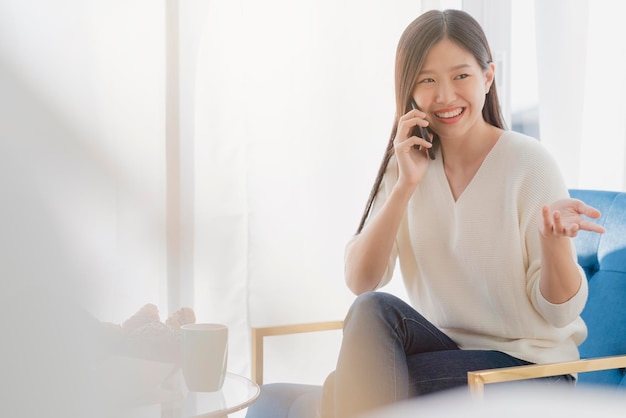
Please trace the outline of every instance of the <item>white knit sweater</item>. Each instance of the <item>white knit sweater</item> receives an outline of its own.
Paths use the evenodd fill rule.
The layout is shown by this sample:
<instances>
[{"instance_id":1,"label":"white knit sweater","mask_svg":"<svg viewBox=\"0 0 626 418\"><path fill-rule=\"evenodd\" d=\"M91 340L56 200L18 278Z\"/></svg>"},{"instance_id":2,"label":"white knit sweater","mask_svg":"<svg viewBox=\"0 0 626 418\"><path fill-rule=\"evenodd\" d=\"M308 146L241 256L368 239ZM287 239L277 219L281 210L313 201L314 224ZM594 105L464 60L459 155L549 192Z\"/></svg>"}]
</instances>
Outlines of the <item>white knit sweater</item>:
<instances>
[{"instance_id":1,"label":"white knit sweater","mask_svg":"<svg viewBox=\"0 0 626 418\"><path fill-rule=\"evenodd\" d=\"M391 279L397 259L411 304L423 315L447 334L463 349L498 350L536 364L579 359L578 346L586 337L586 327L579 315L587 299L587 281L581 268L582 285L577 295L565 303L555 305L546 300L539 291L541 254L537 217L542 205L568 196L568 192L556 163L538 140L507 130L499 139L466 189L455 203L445 175L441 153L430 165L426 175L412 196L397 235L387 271L378 287L382 287ZM377 214L397 179L396 160L392 158L369 219Z\"/></svg>"}]
</instances>

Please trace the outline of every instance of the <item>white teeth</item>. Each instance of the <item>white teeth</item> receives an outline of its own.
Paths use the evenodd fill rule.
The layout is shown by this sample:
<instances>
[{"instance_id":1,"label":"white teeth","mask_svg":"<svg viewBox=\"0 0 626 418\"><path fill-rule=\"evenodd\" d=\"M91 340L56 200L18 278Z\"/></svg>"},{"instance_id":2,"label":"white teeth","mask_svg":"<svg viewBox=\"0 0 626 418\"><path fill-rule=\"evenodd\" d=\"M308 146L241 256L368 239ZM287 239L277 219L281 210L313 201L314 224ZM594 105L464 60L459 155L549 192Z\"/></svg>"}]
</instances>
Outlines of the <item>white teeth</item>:
<instances>
[{"instance_id":1,"label":"white teeth","mask_svg":"<svg viewBox=\"0 0 626 418\"><path fill-rule=\"evenodd\" d=\"M451 118L457 116L462 113L463 109L461 108L459 108L453 111L440 113L436 113L437 116L441 118Z\"/></svg>"}]
</instances>

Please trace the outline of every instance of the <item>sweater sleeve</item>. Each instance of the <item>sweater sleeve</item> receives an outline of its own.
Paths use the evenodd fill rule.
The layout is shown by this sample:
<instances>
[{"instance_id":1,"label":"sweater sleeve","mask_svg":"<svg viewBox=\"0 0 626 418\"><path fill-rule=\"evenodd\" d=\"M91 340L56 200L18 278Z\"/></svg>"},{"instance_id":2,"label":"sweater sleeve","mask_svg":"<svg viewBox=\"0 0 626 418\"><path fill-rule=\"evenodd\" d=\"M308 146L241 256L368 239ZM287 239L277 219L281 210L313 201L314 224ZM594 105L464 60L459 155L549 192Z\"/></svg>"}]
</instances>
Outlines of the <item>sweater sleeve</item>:
<instances>
[{"instance_id":1,"label":"sweater sleeve","mask_svg":"<svg viewBox=\"0 0 626 418\"><path fill-rule=\"evenodd\" d=\"M546 300L541 293L538 287L539 280L533 289L533 303L544 319L554 326L561 328L566 326L578 318L586 302L588 293L588 283L584 276L581 281L581 285L576 295L566 302L559 304L554 304ZM582 269L578 268L583 276Z\"/></svg>"},{"instance_id":2,"label":"sweater sleeve","mask_svg":"<svg viewBox=\"0 0 626 418\"><path fill-rule=\"evenodd\" d=\"M578 265L581 282L578 292L570 299L564 303L554 304L545 299L540 290L541 262L541 245L537 222L541 207L545 204L549 204L557 200L570 197L556 161L542 148L540 153L534 156L533 166L527 173L521 184L518 206L520 210L520 216L521 226L524 231L528 265L527 274L527 291L532 304L537 311L547 322L556 327L561 328L566 326L578 318L587 300L588 284L583 269ZM572 245L572 257L576 261L576 253L574 245Z\"/></svg>"}]
</instances>

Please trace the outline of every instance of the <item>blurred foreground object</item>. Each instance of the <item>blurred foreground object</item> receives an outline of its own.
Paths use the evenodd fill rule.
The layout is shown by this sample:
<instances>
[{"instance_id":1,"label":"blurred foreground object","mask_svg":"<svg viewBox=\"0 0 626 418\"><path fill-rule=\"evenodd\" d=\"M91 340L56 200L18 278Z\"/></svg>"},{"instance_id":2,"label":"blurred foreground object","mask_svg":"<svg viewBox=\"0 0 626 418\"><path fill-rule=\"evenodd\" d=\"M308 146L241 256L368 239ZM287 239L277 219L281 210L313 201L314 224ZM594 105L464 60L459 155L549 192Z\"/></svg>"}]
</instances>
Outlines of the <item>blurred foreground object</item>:
<instances>
[{"instance_id":1,"label":"blurred foreground object","mask_svg":"<svg viewBox=\"0 0 626 418\"><path fill-rule=\"evenodd\" d=\"M453 390L403 402L364 415L359 418L414 418L436 416L442 418L451 417L511 418L546 417L550 416L576 418L600 417L607 418L623 417L626 409L626 399L621 392L612 389L586 386L575 389L561 385L533 383L513 383L498 387L494 386L487 388L484 399L473 399L466 389Z\"/></svg>"}]
</instances>

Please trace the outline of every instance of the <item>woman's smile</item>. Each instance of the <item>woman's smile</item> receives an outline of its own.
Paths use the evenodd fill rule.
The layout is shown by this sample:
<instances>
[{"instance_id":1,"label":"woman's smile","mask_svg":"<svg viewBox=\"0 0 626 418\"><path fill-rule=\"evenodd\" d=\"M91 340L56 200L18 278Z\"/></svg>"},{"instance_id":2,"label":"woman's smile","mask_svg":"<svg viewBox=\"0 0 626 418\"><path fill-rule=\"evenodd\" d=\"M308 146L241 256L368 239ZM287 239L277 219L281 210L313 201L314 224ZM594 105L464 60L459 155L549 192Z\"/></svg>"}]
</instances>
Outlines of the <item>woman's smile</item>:
<instances>
[{"instance_id":1,"label":"woman's smile","mask_svg":"<svg viewBox=\"0 0 626 418\"><path fill-rule=\"evenodd\" d=\"M455 123L461 118L465 111L466 107L456 107L458 108L447 109L439 111L434 112L434 114L439 121L443 123L450 124Z\"/></svg>"}]
</instances>

